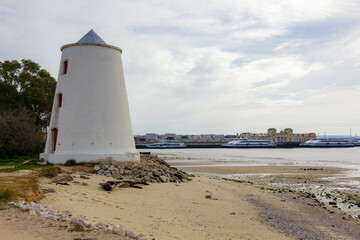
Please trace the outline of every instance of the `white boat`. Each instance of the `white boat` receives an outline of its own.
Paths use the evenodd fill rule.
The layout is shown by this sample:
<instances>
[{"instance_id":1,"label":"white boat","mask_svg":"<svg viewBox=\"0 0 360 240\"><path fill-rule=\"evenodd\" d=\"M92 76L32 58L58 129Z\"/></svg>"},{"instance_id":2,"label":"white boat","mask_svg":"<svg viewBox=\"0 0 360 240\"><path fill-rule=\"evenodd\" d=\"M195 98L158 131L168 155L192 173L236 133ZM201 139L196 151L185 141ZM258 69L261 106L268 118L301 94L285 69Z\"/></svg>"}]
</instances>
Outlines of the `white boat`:
<instances>
[{"instance_id":1,"label":"white boat","mask_svg":"<svg viewBox=\"0 0 360 240\"><path fill-rule=\"evenodd\" d=\"M221 145L222 147L227 148L276 148L276 145L272 142L268 140L251 140L244 138L240 138L242 139L235 139L227 143Z\"/></svg>"},{"instance_id":2,"label":"white boat","mask_svg":"<svg viewBox=\"0 0 360 240\"><path fill-rule=\"evenodd\" d=\"M171 149L182 148L186 148L186 145L184 143L180 142L176 143L160 142L161 143L147 144L146 145L147 148L156 149Z\"/></svg>"},{"instance_id":3,"label":"white boat","mask_svg":"<svg viewBox=\"0 0 360 240\"><path fill-rule=\"evenodd\" d=\"M360 139L351 139L350 142L356 147L360 147Z\"/></svg>"},{"instance_id":4,"label":"white boat","mask_svg":"<svg viewBox=\"0 0 360 240\"><path fill-rule=\"evenodd\" d=\"M345 147L354 147L354 144L349 141L350 140L342 139L333 139L330 138L326 139L312 139L303 143L300 144L301 147L322 147L326 148Z\"/></svg>"}]
</instances>

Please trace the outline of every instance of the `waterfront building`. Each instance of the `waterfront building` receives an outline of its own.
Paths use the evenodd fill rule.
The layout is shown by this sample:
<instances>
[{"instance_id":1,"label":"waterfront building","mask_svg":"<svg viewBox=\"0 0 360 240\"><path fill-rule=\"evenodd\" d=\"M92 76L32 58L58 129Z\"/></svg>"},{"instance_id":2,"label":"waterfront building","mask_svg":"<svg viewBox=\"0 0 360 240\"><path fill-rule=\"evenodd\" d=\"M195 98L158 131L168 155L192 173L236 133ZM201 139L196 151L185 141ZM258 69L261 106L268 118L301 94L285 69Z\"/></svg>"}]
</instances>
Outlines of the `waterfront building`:
<instances>
[{"instance_id":1,"label":"waterfront building","mask_svg":"<svg viewBox=\"0 0 360 240\"><path fill-rule=\"evenodd\" d=\"M92 30L76 43L68 44L61 47L62 52L59 72L49 127L50 131L47 138L45 150L40 156L41 161L48 161L54 163L65 163L68 159L73 159L79 162L99 160L109 157L116 161L138 161L140 157L135 148L124 76L122 66L121 49L107 44Z\"/></svg>"},{"instance_id":2,"label":"waterfront building","mask_svg":"<svg viewBox=\"0 0 360 240\"><path fill-rule=\"evenodd\" d=\"M147 134L143 137L146 139L149 140L155 140L159 138L159 135L155 133L145 133Z\"/></svg>"},{"instance_id":3,"label":"waterfront building","mask_svg":"<svg viewBox=\"0 0 360 240\"><path fill-rule=\"evenodd\" d=\"M314 133L293 133L293 129L291 128L287 128L283 130L281 130L278 134L275 128L269 128L266 133L251 133L247 132L240 134L241 138L246 138L252 140L269 140L275 142L305 142L312 139L316 138L316 134Z\"/></svg>"},{"instance_id":4,"label":"waterfront building","mask_svg":"<svg viewBox=\"0 0 360 240\"><path fill-rule=\"evenodd\" d=\"M206 134L192 135L194 134L186 135L179 135L175 133L155 134L157 133L147 133L144 135L135 135L134 137L136 142L144 142L165 141L229 141L227 140L236 138L236 135L213 134Z\"/></svg>"}]
</instances>

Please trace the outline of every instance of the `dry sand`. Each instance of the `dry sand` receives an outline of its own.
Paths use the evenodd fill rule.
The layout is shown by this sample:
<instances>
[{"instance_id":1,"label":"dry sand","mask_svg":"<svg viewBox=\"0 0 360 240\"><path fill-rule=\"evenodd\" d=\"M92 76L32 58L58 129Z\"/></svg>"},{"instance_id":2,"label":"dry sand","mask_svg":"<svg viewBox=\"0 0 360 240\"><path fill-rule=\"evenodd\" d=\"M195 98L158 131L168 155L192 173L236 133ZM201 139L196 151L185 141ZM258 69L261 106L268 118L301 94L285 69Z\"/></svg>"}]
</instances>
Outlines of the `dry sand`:
<instances>
[{"instance_id":1,"label":"dry sand","mask_svg":"<svg viewBox=\"0 0 360 240\"><path fill-rule=\"evenodd\" d=\"M117 235L106 233L99 231L84 232L68 231L72 229L63 223L31 216L30 214L8 206L4 204L0 204L0 240L56 240L60 239L63 240L86 239L91 240L99 239L114 240L119 240L124 239Z\"/></svg>"},{"instance_id":2,"label":"dry sand","mask_svg":"<svg viewBox=\"0 0 360 240\"><path fill-rule=\"evenodd\" d=\"M265 202L280 202L278 198L265 191L260 191L255 187L207 177L196 177L188 183L177 184L173 183L152 184L141 189L115 189L111 195L100 188L99 183L111 179L101 176L92 175L89 179L75 179L89 184L85 186L71 183L71 186L56 185L52 183L43 183L41 187L55 189L56 193L48 193L41 203L50 204L59 210L68 210L80 216L85 216L93 222L102 222L109 225L120 224L132 229L137 232L144 232L157 239L289 239L289 238L264 224L258 219L259 212L255 206L249 202L249 196L256 196L255 198ZM286 204L281 203L281 208L292 208ZM214 200L204 198L207 194L211 195Z\"/></svg>"}]
</instances>

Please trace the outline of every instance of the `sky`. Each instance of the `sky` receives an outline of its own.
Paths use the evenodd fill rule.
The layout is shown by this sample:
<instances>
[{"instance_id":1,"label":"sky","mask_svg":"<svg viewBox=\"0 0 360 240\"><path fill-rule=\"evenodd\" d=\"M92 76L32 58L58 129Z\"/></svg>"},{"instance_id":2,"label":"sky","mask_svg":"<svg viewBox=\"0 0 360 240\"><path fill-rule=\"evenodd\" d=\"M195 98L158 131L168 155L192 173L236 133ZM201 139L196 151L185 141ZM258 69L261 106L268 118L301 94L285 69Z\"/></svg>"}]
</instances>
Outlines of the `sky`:
<instances>
[{"instance_id":1,"label":"sky","mask_svg":"<svg viewBox=\"0 0 360 240\"><path fill-rule=\"evenodd\" d=\"M251 0L192 1L156 0L148 1L134 0L74 1L0 0L0 61L30 59L37 62L57 79L61 53L60 46L76 42L92 28L106 43L123 48L122 58L134 134L157 133L199 134L203 133L230 134L245 132L264 132L272 126L279 130L289 127L293 128L295 133L342 134L360 134L360 1L300 0Z\"/></svg>"}]
</instances>

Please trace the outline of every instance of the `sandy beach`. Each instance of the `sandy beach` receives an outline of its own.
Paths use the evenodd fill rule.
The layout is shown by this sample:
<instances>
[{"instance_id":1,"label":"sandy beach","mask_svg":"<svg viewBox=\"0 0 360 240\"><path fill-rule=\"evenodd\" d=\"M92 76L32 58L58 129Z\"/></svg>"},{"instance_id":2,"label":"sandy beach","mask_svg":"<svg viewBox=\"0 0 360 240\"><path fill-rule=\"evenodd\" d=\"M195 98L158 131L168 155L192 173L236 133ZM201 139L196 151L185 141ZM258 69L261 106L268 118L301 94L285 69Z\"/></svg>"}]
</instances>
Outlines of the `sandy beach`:
<instances>
[{"instance_id":1,"label":"sandy beach","mask_svg":"<svg viewBox=\"0 0 360 240\"><path fill-rule=\"evenodd\" d=\"M110 233L106 233L98 231L84 232L72 231L72 227L67 226L65 223L32 216L27 212L23 212L18 209L12 208L4 204L0 204L0 240L40 240L59 239L63 240L86 239L95 239L120 240L119 236Z\"/></svg>"},{"instance_id":2,"label":"sandy beach","mask_svg":"<svg viewBox=\"0 0 360 240\"><path fill-rule=\"evenodd\" d=\"M80 216L85 216L93 222L101 222L111 225L120 224L132 229L137 232L146 232L151 238L160 239L311 239L358 239L360 235L359 221L349 219L345 221L342 213L339 209L330 210L322 205L298 193L282 189L281 190L269 188L255 183L227 181L219 178L197 175L189 183L154 183L139 189L128 188L122 189L116 189L111 193L104 191L99 184L112 178L90 174L88 179L74 179L77 181L86 183L87 187L80 184L70 184L70 186L56 185L48 181L42 183L41 188L52 188L57 193L48 193L40 202L50 204L60 210L68 210ZM286 172L305 174L301 167L279 167L262 167L262 172L279 172L281 169ZM322 170L321 176L325 175L329 176L340 173L343 169L328 168ZM259 168L244 168L243 172L259 172ZM306 179L311 178L314 174L311 170ZM230 170L220 168L218 172L227 172ZM210 195L211 199L204 196Z\"/></svg>"},{"instance_id":3,"label":"sandy beach","mask_svg":"<svg viewBox=\"0 0 360 240\"><path fill-rule=\"evenodd\" d=\"M75 214L87 216L93 222L102 222L110 225L122 224L138 232L145 232L157 239L207 239L211 238L220 239L288 239L284 235L272 230L257 219L257 210L248 200L249 196L257 195L257 197L271 202L276 198L251 186L240 186L236 183L205 177L195 177L191 182L179 184L172 183L152 184L141 189L119 189L110 194L100 188L99 182L108 181L106 177L92 175L89 180L83 180L89 185L85 187L79 184L68 186L57 185L44 183L41 187L54 189L56 193L50 193L40 202L50 204L60 210L69 210ZM213 199L206 199L205 195L211 195Z\"/></svg>"},{"instance_id":4,"label":"sandy beach","mask_svg":"<svg viewBox=\"0 0 360 240\"><path fill-rule=\"evenodd\" d=\"M59 177L71 176L66 185L59 184L52 178L40 178L39 190L45 195L38 203L48 204L60 211L68 211L80 217L85 217L94 224L99 223L107 224L110 228L115 225L121 225L138 233L145 232L152 239L271 239L317 239L321 240L334 239L360 239L359 208L353 202L347 202L341 191L316 193L300 190L307 186L322 186L323 192L336 183L329 179L335 179L349 170L341 168L314 166L241 166L233 167L193 166L177 164L177 168L194 173L190 182L152 182L148 185L141 185L143 189L114 187L111 192L105 191L100 184L109 181L114 181L119 179L91 173L93 167L85 166L61 167L62 173ZM71 232L62 222L48 221L10 207L5 207L1 213L0 229L2 233L0 239L47 239L74 239L78 237L88 239L120 239L117 235L98 231L82 232ZM18 173L6 174L1 177L27 177L31 170ZM232 176L232 174L245 175L247 180L223 178L219 176ZM329 204L338 198L336 206ZM331 198L324 197L327 193L331 193ZM148 164L146 158L141 163Z\"/></svg>"}]
</instances>

